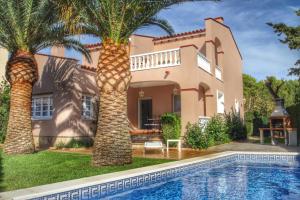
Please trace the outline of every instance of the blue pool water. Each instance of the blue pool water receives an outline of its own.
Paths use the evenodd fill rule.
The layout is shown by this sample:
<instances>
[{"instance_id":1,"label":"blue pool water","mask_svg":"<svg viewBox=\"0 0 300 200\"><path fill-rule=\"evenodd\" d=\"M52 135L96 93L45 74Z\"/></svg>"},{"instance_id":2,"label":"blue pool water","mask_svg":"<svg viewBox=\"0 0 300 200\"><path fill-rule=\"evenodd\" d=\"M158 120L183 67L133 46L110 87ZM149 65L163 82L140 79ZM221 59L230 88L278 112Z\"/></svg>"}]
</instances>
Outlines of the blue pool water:
<instances>
[{"instance_id":1,"label":"blue pool water","mask_svg":"<svg viewBox=\"0 0 300 200\"><path fill-rule=\"evenodd\" d=\"M293 165L270 163L242 161L237 160L223 165L196 170L190 173L159 183L157 183L127 191L113 196L107 196L102 199L117 200L190 200L227 199L233 200L237 199L260 200L271 200L275 199L300 200L300 169L299 164ZM92 198L94 200L100 198Z\"/></svg>"}]
</instances>

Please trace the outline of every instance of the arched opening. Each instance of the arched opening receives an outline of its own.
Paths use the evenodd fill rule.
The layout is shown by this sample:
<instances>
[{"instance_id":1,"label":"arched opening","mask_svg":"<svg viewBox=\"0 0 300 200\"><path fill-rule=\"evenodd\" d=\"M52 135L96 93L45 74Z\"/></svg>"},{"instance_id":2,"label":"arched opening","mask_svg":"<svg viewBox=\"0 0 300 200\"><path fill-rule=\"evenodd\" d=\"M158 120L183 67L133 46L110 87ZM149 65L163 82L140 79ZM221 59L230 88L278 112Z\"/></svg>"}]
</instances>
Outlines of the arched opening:
<instances>
[{"instance_id":1,"label":"arched opening","mask_svg":"<svg viewBox=\"0 0 300 200\"><path fill-rule=\"evenodd\" d=\"M203 110L203 116L207 116L207 97L210 97L209 90L210 92L210 87L205 83L201 82L199 85L199 99L201 102Z\"/></svg>"},{"instance_id":2,"label":"arched opening","mask_svg":"<svg viewBox=\"0 0 300 200\"><path fill-rule=\"evenodd\" d=\"M144 81L142 82L135 82L131 83L128 92L128 115L131 126L132 129L153 130L160 130L160 123L159 121L162 114L169 113L176 113L181 116L181 105L180 86L178 83L171 81Z\"/></svg>"}]
</instances>

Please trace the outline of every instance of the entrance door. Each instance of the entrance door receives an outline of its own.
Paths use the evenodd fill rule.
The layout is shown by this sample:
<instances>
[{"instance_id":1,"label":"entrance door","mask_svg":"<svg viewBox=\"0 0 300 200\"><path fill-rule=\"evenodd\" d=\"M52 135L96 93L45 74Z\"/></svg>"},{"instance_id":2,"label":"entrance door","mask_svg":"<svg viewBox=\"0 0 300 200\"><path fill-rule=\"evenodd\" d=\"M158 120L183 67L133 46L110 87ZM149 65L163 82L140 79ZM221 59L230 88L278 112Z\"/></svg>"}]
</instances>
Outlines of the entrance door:
<instances>
[{"instance_id":1,"label":"entrance door","mask_svg":"<svg viewBox=\"0 0 300 200\"><path fill-rule=\"evenodd\" d=\"M140 127L143 129L149 129L152 127L146 124L149 124L148 118L149 119L153 118L152 117L152 99L141 99L140 102Z\"/></svg>"}]
</instances>

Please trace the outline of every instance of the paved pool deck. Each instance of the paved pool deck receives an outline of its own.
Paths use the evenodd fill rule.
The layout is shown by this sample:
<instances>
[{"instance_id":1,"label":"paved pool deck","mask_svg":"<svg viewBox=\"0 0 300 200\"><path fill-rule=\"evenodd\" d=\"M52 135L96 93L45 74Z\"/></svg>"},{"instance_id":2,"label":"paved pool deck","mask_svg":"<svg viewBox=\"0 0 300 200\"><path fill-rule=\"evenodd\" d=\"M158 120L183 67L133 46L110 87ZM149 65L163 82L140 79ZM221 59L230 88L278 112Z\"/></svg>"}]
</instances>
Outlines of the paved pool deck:
<instances>
[{"instance_id":1,"label":"paved pool deck","mask_svg":"<svg viewBox=\"0 0 300 200\"><path fill-rule=\"evenodd\" d=\"M133 156L136 157L153 158L170 159L179 160L186 159L208 155L222 152L231 151L241 151L264 152L300 152L300 146L287 146L283 144L273 146L270 144L260 144L255 140L250 142L233 142L226 144L219 145L211 147L205 150L196 150L188 148L183 148L182 151L178 151L177 148L172 148L168 151L165 150L163 154L160 150L148 150L145 152L143 148L134 148L133 152ZM87 154L91 154L93 149L66 149L64 150L51 150L54 151L73 152Z\"/></svg>"}]
</instances>

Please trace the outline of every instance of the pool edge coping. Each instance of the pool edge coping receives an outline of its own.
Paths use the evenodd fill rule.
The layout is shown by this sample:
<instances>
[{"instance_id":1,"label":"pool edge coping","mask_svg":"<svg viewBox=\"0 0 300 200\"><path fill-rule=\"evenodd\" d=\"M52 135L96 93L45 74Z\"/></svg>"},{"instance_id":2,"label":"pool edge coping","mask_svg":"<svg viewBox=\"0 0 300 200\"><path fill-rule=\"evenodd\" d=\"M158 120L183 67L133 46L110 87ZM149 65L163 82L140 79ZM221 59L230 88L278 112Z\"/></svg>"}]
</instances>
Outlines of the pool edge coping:
<instances>
[{"instance_id":1,"label":"pool edge coping","mask_svg":"<svg viewBox=\"0 0 300 200\"><path fill-rule=\"evenodd\" d=\"M244 151L226 151L193 158L170 162L161 164L138 168L111 173L76 179L55 183L38 186L22 189L0 193L0 199L6 199L21 200L30 199L62 192L66 191L79 189L81 188L104 183L132 177L155 172L183 166L198 163L204 162L210 160L232 155L239 154L274 155L300 155L300 152L266 152Z\"/></svg>"}]
</instances>

